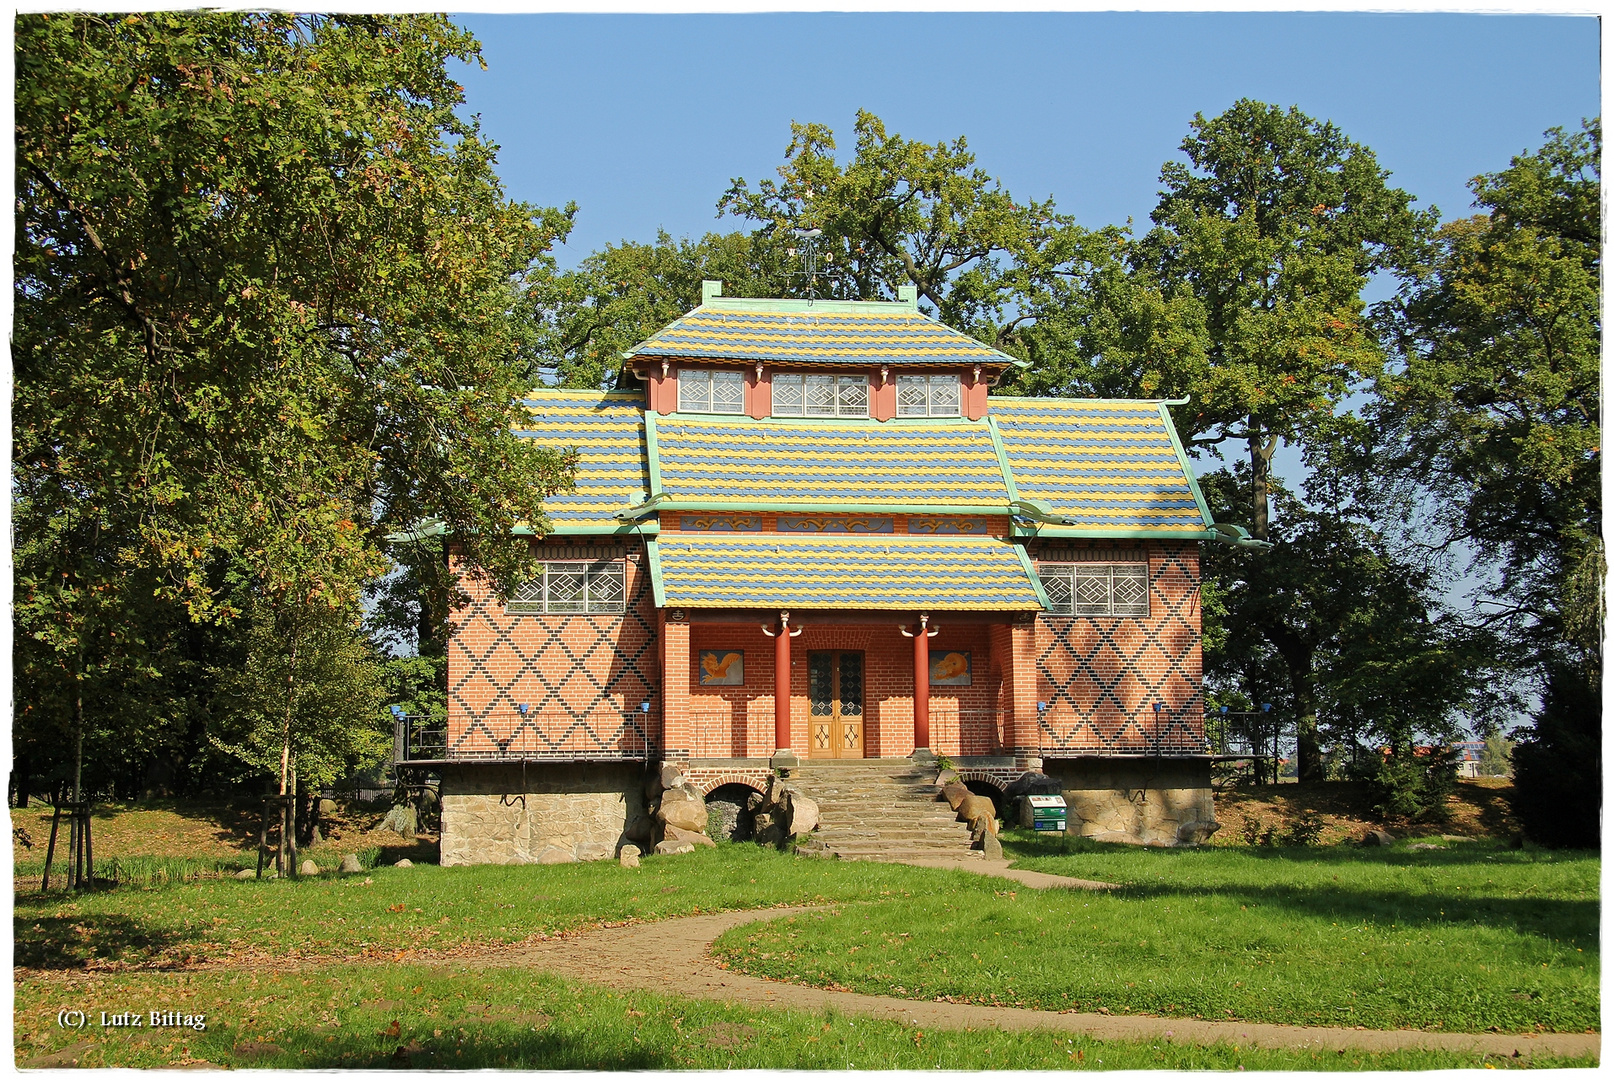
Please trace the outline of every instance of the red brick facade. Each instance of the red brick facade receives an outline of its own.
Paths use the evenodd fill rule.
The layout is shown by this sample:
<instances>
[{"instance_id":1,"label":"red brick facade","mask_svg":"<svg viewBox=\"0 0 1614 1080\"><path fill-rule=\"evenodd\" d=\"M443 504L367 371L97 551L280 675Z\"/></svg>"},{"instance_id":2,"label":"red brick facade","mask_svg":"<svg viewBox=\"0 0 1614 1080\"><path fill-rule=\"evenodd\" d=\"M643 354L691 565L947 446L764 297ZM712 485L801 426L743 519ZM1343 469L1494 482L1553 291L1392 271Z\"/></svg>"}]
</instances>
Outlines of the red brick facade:
<instances>
[{"instance_id":1,"label":"red brick facade","mask_svg":"<svg viewBox=\"0 0 1614 1080\"><path fill-rule=\"evenodd\" d=\"M532 755L593 757L642 756L648 736L651 756L703 759L765 759L774 752L774 641L757 621L714 622L715 613L658 610L653 603L644 550L636 541L549 538L541 554L555 559L624 558L627 611L619 615L511 615L482 583L464 581L472 602L455 616L450 644L448 754L462 758ZM931 750L954 758L1072 756L1087 753L1203 753L1198 555L1195 543L1041 542L1035 557L1049 561L1147 558L1151 609L1148 617L935 616L930 655L969 654L971 684L930 687ZM867 616L852 624L800 611L791 623L803 631L791 640L791 746L801 757L809 754L808 656L815 651L859 652L863 657L863 739L865 756L902 757L914 751L914 650L898 623L912 630L918 613ZM744 685L701 686L698 671L702 650L743 651ZM1000 536L1004 519L989 519Z\"/></svg>"}]
</instances>

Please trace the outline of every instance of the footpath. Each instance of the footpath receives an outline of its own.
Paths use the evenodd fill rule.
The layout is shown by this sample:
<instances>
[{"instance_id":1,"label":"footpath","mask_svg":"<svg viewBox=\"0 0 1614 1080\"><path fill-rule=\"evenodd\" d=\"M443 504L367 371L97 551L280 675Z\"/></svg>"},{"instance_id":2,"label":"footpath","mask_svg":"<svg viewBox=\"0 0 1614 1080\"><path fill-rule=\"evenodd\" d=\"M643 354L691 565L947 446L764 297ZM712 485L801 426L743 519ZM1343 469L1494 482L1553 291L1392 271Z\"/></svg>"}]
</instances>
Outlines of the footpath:
<instances>
[{"instance_id":1,"label":"footpath","mask_svg":"<svg viewBox=\"0 0 1614 1080\"><path fill-rule=\"evenodd\" d=\"M1539 1053L1569 1056L1600 1055L1600 1035L1567 1033L1509 1034L1319 1027L1051 1011L920 1001L821 989L763 979L723 969L708 953L716 938L736 926L820 909L800 906L695 916L596 930L486 955L479 960L487 966L534 967L565 977L627 990L648 990L760 1007L784 1007L874 1017L922 1028L1034 1030L1120 1040L1162 1039L1199 1044L1221 1042L1241 1046L1288 1049L1386 1051L1419 1048L1526 1057ZM951 868L1002 877L1032 888L1115 888L1109 884L1009 868L1007 861L942 857L911 860L914 865Z\"/></svg>"}]
</instances>

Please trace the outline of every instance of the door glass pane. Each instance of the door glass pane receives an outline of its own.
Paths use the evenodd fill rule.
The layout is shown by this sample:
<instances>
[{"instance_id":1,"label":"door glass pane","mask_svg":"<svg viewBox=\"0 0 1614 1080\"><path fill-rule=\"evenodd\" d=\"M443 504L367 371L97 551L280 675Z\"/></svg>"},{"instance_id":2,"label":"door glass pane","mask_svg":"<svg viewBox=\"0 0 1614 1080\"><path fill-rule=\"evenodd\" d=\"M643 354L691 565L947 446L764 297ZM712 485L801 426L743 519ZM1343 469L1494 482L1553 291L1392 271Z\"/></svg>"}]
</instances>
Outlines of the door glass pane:
<instances>
[{"instance_id":1,"label":"door glass pane","mask_svg":"<svg viewBox=\"0 0 1614 1080\"><path fill-rule=\"evenodd\" d=\"M829 716L833 714L833 670L834 653L815 652L809 655L809 673L808 684L810 704L810 712L812 716Z\"/></svg>"},{"instance_id":2,"label":"door glass pane","mask_svg":"<svg viewBox=\"0 0 1614 1080\"><path fill-rule=\"evenodd\" d=\"M841 711L842 716L861 716L863 711L863 655L859 653L842 653L839 658Z\"/></svg>"}]
</instances>

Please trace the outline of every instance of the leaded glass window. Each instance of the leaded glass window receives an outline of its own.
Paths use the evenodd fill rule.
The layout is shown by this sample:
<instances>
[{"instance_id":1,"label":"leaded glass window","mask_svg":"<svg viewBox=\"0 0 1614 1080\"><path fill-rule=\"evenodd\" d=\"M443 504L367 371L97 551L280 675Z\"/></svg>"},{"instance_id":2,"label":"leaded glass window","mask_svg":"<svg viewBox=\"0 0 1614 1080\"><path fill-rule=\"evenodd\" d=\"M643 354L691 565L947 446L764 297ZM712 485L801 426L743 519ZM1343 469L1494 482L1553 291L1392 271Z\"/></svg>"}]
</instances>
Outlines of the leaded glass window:
<instances>
[{"instance_id":1,"label":"leaded glass window","mask_svg":"<svg viewBox=\"0 0 1614 1080\"><path fill-rule=\"evenodd\" d=\"M958 375L899 375L897 379L897 416L959 416L961 412L961 395Z\"/></svg>"},{"instance_id":2,"label":"leaded glass window","mask_svg":"<svg viewBox=\"0 0 1614 1080\"><path fill-rule=\"evenodd\" d=\"M624 570L621 562L549 562L544 564L539 574L520 587L511 597L506 610L513 614L571 614L620 613L625 610Z\"/></svg>"},{"instance_id":3,"label":"leaded glass window","mask_svg":"<svg viewBox=\"0 0 1614 1080\"><path fill-rule=\"evenodd\" d=\"M738 414L744 412L744 375L734 370L685 369L677 373L679 412Z\"/></svg>"},{"instance_id":4,"label":"leaded glass window","mask_svg":"<svg viewBox=\"0 0 1614 1080\"><path fill-rule=\"evenodd\" d=\"M1151 613L1147 565L1071 564L1043 563L1038 568L1039 578L1049 599L1053 613L1083 616L1147 616Z\"/></svg>"},{"instance_id":5,"label":"leaded glass window","mask_svg":"<svg viewBox=\"0 0 1614 1080\"><path fill-rule=\"evenodd\" d=\"M778 373L772 379L773 415L811 417L868 417L868 381L862 376Z\"/></svg>"}]
</instances>

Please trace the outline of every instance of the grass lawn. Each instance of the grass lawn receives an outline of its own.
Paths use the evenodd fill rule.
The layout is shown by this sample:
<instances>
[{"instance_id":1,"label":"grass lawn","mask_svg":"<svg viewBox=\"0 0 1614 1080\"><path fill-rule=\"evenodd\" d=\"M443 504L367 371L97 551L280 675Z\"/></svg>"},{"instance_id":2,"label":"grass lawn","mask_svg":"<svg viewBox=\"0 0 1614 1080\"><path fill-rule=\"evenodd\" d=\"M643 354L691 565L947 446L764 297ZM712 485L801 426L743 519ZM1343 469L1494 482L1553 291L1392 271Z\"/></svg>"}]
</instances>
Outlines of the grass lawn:
<instances>
[{"instance_id":1,"label":"grass lawn","mask_svg":"<svg viewBox=\"0 0 1614 1080\"><path fill-rule=\"evenodd\" d=\"M1597 1027L1597 857L1471 844L1438 851L1309 848L1170 851L1107 847L1009 833L1005 847L1024 867L1124 883L1117 893L1035 891L984 876L902 866L802 859L742 844L647 860L637 872L607 862L546 867L379 867L363 876L274 881L211 880L48 896L23 888L14 896L17 1063L66 1055L94 1065L158 1066L189 1061L284 1067L722 1068L1260 1068L1264 1069L1477 1067L1481 1059L1426 1051L1377 1056L1113 1042L987 1032L918 1032L895 1023L682 1001L671 971L667 995L620 994L524 971L419 965L412 958L606 923L774 905L823 903L825 911L735 930L718 942L730 965L753 973L899 996L1301 1023L1577 1031ZM61 1030L54 1019L64 1006L92 1013L159 1008L211 1014L208 1030ZM295 957L319 966L269 974ZM184 970L187 961L253 964Z\"/></svg>"},{"instance_id":2,"label":"grass lawn","mask_svg":"<svg viewBox=\"0 0 1614 1080\"><path fill-rule=\"evenodd\" d=\"M630 1069L997 1069L1356 1070L1500 1067L1593 1067L1591 1059L1511 1058L1427 1051L1385 1053L1263 1050L1230 1042L1200 1048L1163 1039L1106 1042L1046 1034L916 1029L899 1023L802 1010L746 1008L647 993L618 993L521 970L455 971L411 965L338 966L289 973L230 971L51 976L23 980L17 988L15 1029L18 1067L38 1067L75 1061L81 1066L154 1068L201 1064L267 1068ZM60 1030L55 1019L64 1007L91 1013L155 1008L207 1015L205 1032L165 1028Z\"/></svg>"},{"instance_id":3,"label":"grass lawn","mask_svg":"<svg viewBox=\"0 0 1614 1080\"><path fill-rule=\"evenodd\" d=\"M1330 848L1160 850L1010 834L1004 845L1019 867L1125 884L1115 892L1034 891L996 880L991 888L935 888L898 903L851 906L733 930L718 940L714 952L737 971L778 979L909 998L1296 1024L1511 1032L1596 1030L1599 1026L1598 859L1594 854L1515 850L1476 841L1437 850Z\"/></svg>"}]
</instances>

